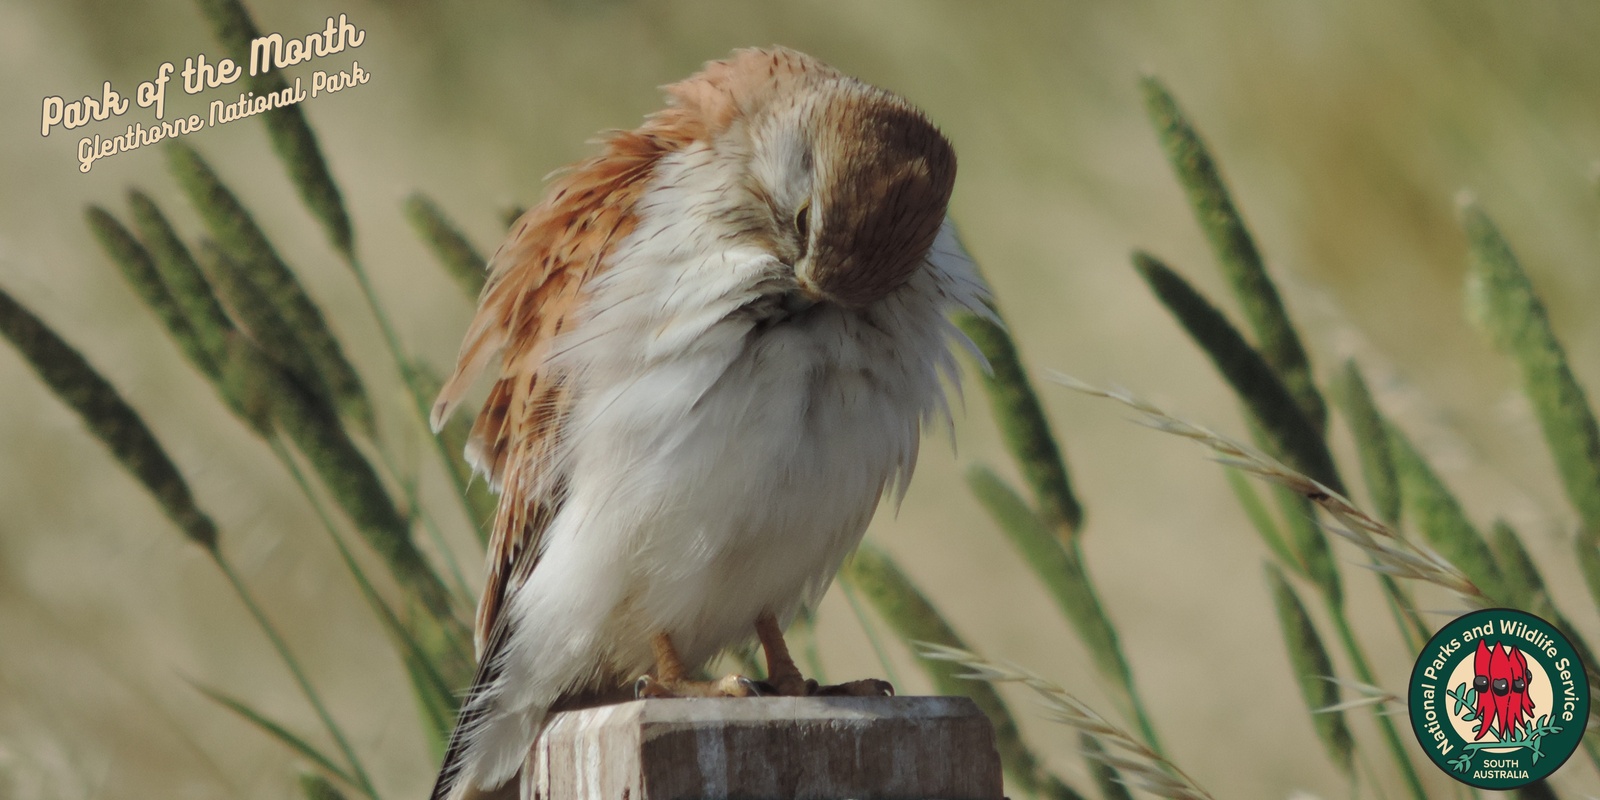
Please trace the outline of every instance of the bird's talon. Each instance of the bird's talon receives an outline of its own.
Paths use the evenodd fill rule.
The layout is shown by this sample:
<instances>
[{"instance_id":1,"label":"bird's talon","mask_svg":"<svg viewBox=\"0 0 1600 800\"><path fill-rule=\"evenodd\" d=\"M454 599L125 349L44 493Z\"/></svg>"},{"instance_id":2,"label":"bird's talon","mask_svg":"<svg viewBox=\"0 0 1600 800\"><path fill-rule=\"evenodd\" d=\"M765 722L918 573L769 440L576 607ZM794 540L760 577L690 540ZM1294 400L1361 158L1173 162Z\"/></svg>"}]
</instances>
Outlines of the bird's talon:
<instances>
[{"instance_id":1,"label":"bird's talon","mask_svg":"<svg viewBox=\"0 0 1600 800\"><path fill-rule=\"evenodd\" d=\"M819 696L889 697L895 696L895 690L892 684L886 681L875 679L862 679L841 684L818 687L812 694Z\"/></svg>"}]
</instances>

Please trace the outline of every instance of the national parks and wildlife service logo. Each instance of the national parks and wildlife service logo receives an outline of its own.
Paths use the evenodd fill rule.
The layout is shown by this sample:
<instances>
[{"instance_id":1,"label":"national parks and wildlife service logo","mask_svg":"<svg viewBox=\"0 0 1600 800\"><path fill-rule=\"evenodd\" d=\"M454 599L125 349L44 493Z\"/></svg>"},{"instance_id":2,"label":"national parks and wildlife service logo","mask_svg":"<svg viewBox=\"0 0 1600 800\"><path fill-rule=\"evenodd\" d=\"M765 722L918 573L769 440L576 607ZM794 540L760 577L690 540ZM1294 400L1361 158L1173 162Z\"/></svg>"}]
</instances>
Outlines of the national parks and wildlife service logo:
<instances>
[{"instance_id":1,"label":"national parks and wildlife service logo","mask_svg":"<svg viewBox=\"0 0 1600 800\"><path fill-rule=\"evenodd\" d=\"M1443 627L1425 646L1414 668L1409 685L1409 706L1412 726L1424 750L1440 769L1462 782L1481 789L1512 790L1549 776L1571 756L1580 742L1588 720L1590 697L1584 666L1567 638L1551 624L1533 615L1512 609L1489 609L1466 614Z\"/></svg>"}]
</instances>

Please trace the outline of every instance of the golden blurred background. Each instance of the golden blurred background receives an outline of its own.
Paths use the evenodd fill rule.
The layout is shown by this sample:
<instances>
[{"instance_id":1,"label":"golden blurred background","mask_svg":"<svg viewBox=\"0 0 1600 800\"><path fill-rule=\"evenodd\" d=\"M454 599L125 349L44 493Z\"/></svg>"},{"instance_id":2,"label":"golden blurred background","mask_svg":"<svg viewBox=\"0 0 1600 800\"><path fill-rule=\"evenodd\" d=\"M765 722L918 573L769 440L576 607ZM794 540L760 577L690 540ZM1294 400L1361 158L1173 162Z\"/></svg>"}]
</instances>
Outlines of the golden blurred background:
<instances>
[{"instance_id":1,"label":"golden blurred background","mask_svg":"<svg viewBox=\"0 0 1600 800\"><path fill-rule=\"evenodd\" d=\"M953 210L1037 376L1045 367L1128 389L1226 433L1246 433L1229 390L1129 268L1130 249L1150 249L1230 309L1222 281L1146 120L1135 82L1146 70L1164 78L1213 148L1324 377L1352 356L1366 368L1384 407L1421 443L1480 524L1505 516L1524 533L1560 604L1592 641L1600 627L1569 555L1574 522L1512 368L1467 325L1461 311L1465 248L1451 198L1467 187L1501 224L1547 302L1580 379L1600 392L1600 46L1600 3L1491 0L1155 3L820 0L532 0L470 4L258 0L252 7L261 30L302 36L341 12L368 34L361 48L325 60L335 68L358 60L370 83L304 104L354 216L358 247L407 349L441 368L450 362L471 307L405 224L400 203L414 189L433 195L485 251L495 244L504 208L537 202L544 174L591 151L585 141L601 129L632 126L661 102L656 88L737 47L781 42L911 98L949 134L962 160ZM8 347L0 352L0 798L285 798L303 761L191 688L190 681L236 694L309 735L320 730L287 674L218 574ZM4 0L1 4L0 283L54 325L144 413L223 530L223 543L302 657L388 797L421 796L433 770L400 664L306 504L267 449L229 416L86 233L82 207L100 202L122 213L130 185L150 191L191 235L201 229L152 147L76 169L77 130L38 135L42 97L96 95L106 79L127 94L163 61L222 51L189 3ZM1194 446L1130 425L1120 407L1043 387L1088 517L1086 555L1172 758L1219 798L1342 797L1351 791L1323 755L1289 669L1260 565L1266 556L1215 466ZM975 647L1049 676L1109 714L1089 656L962 485L961 469L982 462L1012 474L977 386L970 384L953 451L935 431L904 507L883 512L868 535L894 554ZM323 306L374 394L393 450L428 465L431 454L354 281L298 201L258 122L245 120L187 137L241 194ZM1411 663L1367 574L1347 568L1354 613L1384 688L1401 692ZM819 628L832 677L882 672L837 590L822 605ZM1070 783L1092 792L1073 734L1040 718L1025 695L1009 695L1031 742ZM1368 713L1350 720L1387 793L1400 794ZM1576 758L1553 781L1566 794L1600 794L1600 776ZM477 563L464 519L443 520L462 560ZM1453 792L1401 729L1432 793ZM925 688L906 654L894 652L903 693ZM168 101L198 111L221 90ZM447 485L430 465L422 490L441 497ZM1450 598L1423 592L1424 608L1449 610Z\"/></svg>"}]
</instances>

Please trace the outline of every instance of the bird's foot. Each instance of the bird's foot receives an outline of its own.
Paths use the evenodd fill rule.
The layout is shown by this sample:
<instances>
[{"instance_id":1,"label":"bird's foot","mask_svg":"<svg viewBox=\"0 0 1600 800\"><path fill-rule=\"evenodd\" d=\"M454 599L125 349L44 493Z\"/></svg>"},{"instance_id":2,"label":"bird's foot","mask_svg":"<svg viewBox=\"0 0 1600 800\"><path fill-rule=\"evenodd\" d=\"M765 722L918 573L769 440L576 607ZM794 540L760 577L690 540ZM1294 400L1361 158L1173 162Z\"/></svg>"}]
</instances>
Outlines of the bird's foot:
<instances>
[{"instance_id":1,"label":"bird's foot","mask_svg":"<svg viewBox=\"0 0 1600 800\"><path fill-rule=\"evenodd\" d=\"M809 694L813 696L891 697L895 695L895 690L892 684L887 681L876 679L862 679L834 685L818 686L815 681L808 681L812 688Z\"/></svg>"},{"instance_id":2,"label":"bird's foot","mask_svg":"<svg viewBox=\"0 0 1600 800\"><path fill-rule=\"evenodd\" d=\"M756 631L767 659L768 683L781 696L830 696L889 697L896 693L890 682L874 679L865 679L821 687L816 680L804 678L789 652L776 616L769 611L759 614L755 622Z\"/></svg>"},{"instance_id":3,"label":"bird's foot","mask_svg":"<svg viewBox=\"0 0 1600 800\"><path fill-rule=\"evenodd\" d=\"M866 679L831 685L819 685L816 680L804 678L795 673L785 679L774 678L755 684L762 689L770 687L772 691L762 691L763 695L771 695L795 697L822 696L887 697L895 696L895 689L889 682L876 679Z\"/></svg>"},{"instance_id":4,"label":"bird's foot","mask_svg":"<svg viewBox=\"0 0 1600 800\"><path fill-rule=\"evenodd\" d=\"M715 681L669 680L644 674L635 683L635 695L636 699L657 698L707 697L754 697L778 693L772 687L739 675L729 675Z\"/></svg>"}]
</instances>

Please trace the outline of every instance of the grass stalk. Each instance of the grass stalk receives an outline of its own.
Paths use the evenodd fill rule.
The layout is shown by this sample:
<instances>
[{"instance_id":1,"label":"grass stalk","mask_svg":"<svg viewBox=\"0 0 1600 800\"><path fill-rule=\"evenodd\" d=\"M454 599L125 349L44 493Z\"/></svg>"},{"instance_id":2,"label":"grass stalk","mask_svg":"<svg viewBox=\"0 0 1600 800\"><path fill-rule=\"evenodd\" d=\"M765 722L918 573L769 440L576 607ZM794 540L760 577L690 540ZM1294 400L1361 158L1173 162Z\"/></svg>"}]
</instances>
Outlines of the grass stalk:
<instances>
[{"instance_id":1,"label":"grass stalk","mask_svg":"<svg viewBox=\"0 0 1600 800\"><path fill-rule=\"evenodd\" d=\"M225 253L234 260L285 321L336 400L340 413L354 422L367 436L375 438L376 418L358 373L347 359L322 314L245 207L198 152L184 144L167 144L171 171Z\"/></svg>"},{"instance_id":2,"label":"grass stalk","mask_svg":"<svg viewBox=\"0 0 1600 800\"><path fill-rule=\"evenodd\" d=\"M1346 362L1335 392L1342 411L1351 429L1367 490L1378 517L1391 525L1399 525L1402 511L1401 495L1388 436L1382 416L1358 366L1352 360Z\"/></svg>"},{"instance_id":3,"label":"grass stalk","mask_svg":"<svg viewBox=\"0 0 1600 800\"><path fill-rule=\"evenodd\" d=\"M1344 490L1323 436L1290 396L1270 365L1242 338L1221 313L1172 270L1148 254L1136 253L1133 261L1161 301L1175 315L1228 380L1279 457L1329 491L1342 494ZM1335 624L1344 650L1361 681L1373 683L1364 652L1345 619L1342 590L1325 538L1315 524L1306 495L1286 499L1285 518L1295 542ZM1390 720L1379 716L1378 724L1392 755L1414 796L1420 799L1426 796L1410 759ZM1383 588L1392 593L1400 591L1392 582Z\"/></svg>"},{"instance_id":4,"label":"grass stalk","mask_svg":"<svg viewBox=\"0 0 1600 800\"><path fill-rule=\"evenodd\" d=\"M999 321L965 313L957 319L958 324L987 360L990 372L982 381L1006 445L1018 464L1033 495L1036 514L1064 544L1076 540L1083 521L1083 510L1073 491L1061 450L1014 342Z\"/></svg>"},{"instance_id":5,"label":"grass stalk","mask_svg":"<svg viewBox=\"0 0 1600 800\"><path fill-rule=\"evenodd\" d=\"M476 302L487 277L486 260L433 201L420 193L414 193L405 202L405 213L419 237L429 246L452 279L462 288L469 301ZM458 491L464 498L480 541L486 541L488 526L496 511L497 502L483 483L474 483L470 469L462 457L471 426L465 417L457 415L448 420L439 434L439 446L448 472ZM434 398L442 385L442 380L421 364L412 363L408 379L413 385L413 395L419 398Z\"/></svg>"},{"instance_id":6,"label":"grass stalk","mask_svg":"<svg viewBox=\"0 0 1600 800\"><path fill-rule=\"evenodd\" d=\"M284 431L308 459L323 482L373 548L381 555L401 582L422 599L426 606L442 619L452 617L451 596L412 541L408 523L393 503L377 474L336 420L307 393L287 381L279 380L274 387L273 409Z\"/></svg>"},{"instance_id":7,"label":"grass stalk","mask_svg":"<svg viewBox=\"0 0 1600 800\"><path fill-rule=\"evenodd\" d=\"M186 481L141 417L84 357L31 311L0 288L0 334L7 338L56 397L78 414L93 435L105 445L120 464L143 485L185 537L214 555L218 550L218 534L214 522L198 506Z\"/></svg>"},{"instance_id":8,"label":"grass stalk","mask_svg":"<svg viewBox=\"0 0 1600 800\"><path fill-rule=\"evenodd\" d=\"M966 650L966 646L955 631L925 596L885 552L869 544L863 544L844 570L847 579L864 594L881 616L903 641L934 644ZM1077 794L1048 772L1022 740L1020 730L1004 701L992 686L960 681L957 664L922 657L918 660L933 682L938 693L969 696L974 700L995 725L997 743L1006 775L1018 789L1028 794L1052 797L1071 797Z\"/></svg>"},{"instance_id":9,"label":"grass stalk","mask_svg":"<svg viewBox=\"0 0 1600 800\"><path fill-rule=\"evenodd\" d=\"M1332 663L1313 622L1293 588L1280 570L1268 562L1265 566L1268 585L1271 590L1288 656L1301 693L1317 733L1334 764L1349 777L1353 777L1354 742L1341 711L1328 711L1329 707L1339 706L1340 700L1339 685L1325 678L1335 675Z\"/></svg>"},{"instance_id":10,"label":"grass stalk","mask_svg":"<svg viewBox=\"0 0 1600 800\"><path fill-rule=\"evenodd\" d=\"M458 601L464 605L473 605L474 599L465 579L465 574L444 536L443 532L430 510L422 501L417 478L402 476L389 455L387 448L380 450L381 461L390 477L401 487L401 495L413 523L420 523L437 553L437 558L442 563L444 575L450 579L450 588L456 593Z\"/></svg>"},{"instance_id":11,"label":"grass stalk","mask_svg":"<svg viewBox=\"0 0 1600 800\"><path fill-rule=\"evenodd\" d=\"M315 512L361 592L400 651L424 715L425 731L437 757L443 757L447 734L460 704L451 686L437 668L435 655L427 652L376 590L354 556L328 511L282 440L273 439L273 450Z\"/></svg>"},{"instance_id":12,"label":"grass stalk","mask_svg":"<svg viewBox=\"0 0 1600 800\"><path fill-rule=\"evenodd\" d=\"M167 287L150 252L108 211L98 206L90 206L86 211L87 224L111 259L119 268L127 282L156 316L189 360L207 375L218 375L217 349L212 342L204 341L195 327L191 325L185 310Z\"/></svg>"},{"instance_id":13,"label":"grass stalk","mask_svg":"<svg viewBox=\"0 0 1600 800\"><path fill-rule=\"evenodd\" d=\"M207 686L191 681L192 688L214 702L233 712L294 752L308 759L314 764L352 787L358 786L359 779L333 761L329 756L280 723L268 717L254 707L232 696Z\"/></svg>"},{"instance_id":14,"label":"grass stalk","mask_svg":"<svg viewBox=\"0 0 1600 800\"><path fill-rule=\"evenodd\" d=\"M141 191L131 190L128 195L133 220L141 241L148 250L157 269L160 280L182 311L186 322L193 330L210 362L210 371L205 363L195 362L201 371L215 378L228 357L227 336L234 328L192 254L154 200Z\"/></svg>"},{"instance_id":15,"label":"grass stalk","mask_svg":"<svg viewBox=\"0 0 1600 800\"><path fill-rule=\"evenodd\" d=\"M1509 599L1516 607L1531 610L1535 598L1545 595L1545 585L1541 574L1512 526L1502 519L1498 519L1492 524L1489 545L1495 562L1499 565L1507 592L1512 595ZM1541 612L1533 611L1541 616Z\"/></svg>"},{"instance_id":16,"label":"grass stalk","mask_svg":"<svg viewBox=\"0 0 1600 800\"><path fill-rule=\"evenodd\" d=\"M972 485L974 491L989 491L987 502L997 503L990 510L1055 597L1080 638L1095 655L1097 666L1152 749L1161 750L1152 719L1146 710L1112 622L1095 591L1081 555L1080 535L1084 511L1074 492L1062 452L1016 346L996 311L989 317L965 313L956 322L982 354L989 368L982 381L1005 444L1018 466L1034 500L1031 507L996 478L979 476Z\"/></svg>"},{"instance_id":17,"label":"grass stalk","mask_svg":"<svg viewBox=\"0 0 1600 800\"><path fill-rule=\"evenodd\" d=\"M294 381L321 404L330 409L335 409L336 399L315 362L292 327L278 312L273 303L240 265L213 242L203 239L199 245L198 263L209 285L237 325L272 362L282 367Z\"/></svg>"},{"instance_id":18,"label":"grass stalk","mask_svg":"<svg viewBox=\"0 0 1600 800\"><path fill-rule=\"evenodd\" d=\"M1374 719L1408 789L1416 800L1426 800L1427 794L1418 774L1407 753L1407 744L1401 737L1390 717L1374 709ZM1330 606L1328 610L1337 634L1357 680L1370 685L1376 685L1376 678L1342 606Z\"/></svg>"},{"instance_id":19,"label":"grass stalk","mask_svg":"<svg viewBox=\"0 0 1600 800\"><path fill-rule=\"evenodd\" d=\"M260 115L274 149L289 171L292 183L336 249L343 253L353 252L353 230L341 195L300 105L290 104L269 110ZM262 34L240 0L197 0L197 5L229 57L239 64L250 64L250 44ZM283 90L287 84L281 72L275 69L267 69L246 78L248 88L260 97Z\"/></svg>"},{"instance_id":20,"label":"grass stalk","mask_svg":"<svg viewBox=\"0 0 1600 800\"><path fill-rule=\"evenodd\" d=\"M1497 348L1513 357L1522 375L1524 392L1530 400L1567 495L1582 524L1580 538L1591 547L1600 546L1600 428L1583 389L1570 368L1566 355L1550 324L1545 307L1500 230L1471 198L1464 198L1460 212L1469 243L1470 261L1466 294L1470 316Z\"/></svg>"},{"instance_id":21,"label":"grass stalk","mask_svg":"<svg viewBox=\"0 0 1600 800\"><path fill-rule=\"evenodd\" d=\"M1574 549L1592 597L1600 601L1600 582L1590 575L1600 557L1600 444L1600 430L1584 390L1571 369L1564 350L1551 325L1542 301L1499 228L1469 195L1460 199L1460 214L1470 249L1466 296L1468 316L1497 348L1511 356L1518 366L1525 393L1530 400L1567 495L1581 522ZM1600 743L1591 744L1592 737L1584 737L1584 747L1591 761L1600 770ZM1551 616L1545 617L1564 625L1560 613L1544 594L1541 605ZM1592 683L1597 668L1589 666Z\"/></svg>"},{"instance_id":22,"label":"grass stalk","mask_svg":"<svg viewBox=\"0 0 1600 800\"><path fill-rule=\"evenodd\" d=\"M108 446L119 462L144 485L187 539L205 549L268 639L343 754L359 789L375 800L377 796L356 755L285 642L219 548L217 529L209 516L199 509L189 488L155 436L109 382L99 375L80 354L11 296L0 289L0 329L59 398L80 415L95 436Z\"/></svg>"},{"instance_id":23,"label":"grass stalk","mask_svg":"<svg viewBox=\"0 0 1600 800\"><path fill-rule=\"evenodd\" d=\"M256 601L229 561L213 550L213 559L259 627L269 640L273 649L289 670L294 680L342 754L355 781L354 787L373 800L379 798L374 786L342 729L336 722L287 644Z\"/></svg>"},{"instance_id":24,"label":"grass stalk","mask_svg":"<svg viewBox=\"0 0 1600 800\"><path fill-rule=\"evenodd\" d=\"M344 795L329 781L322 775L314 773L305 773L300 776L299 785L302 793L307 800L344 800Z\"/></svg>"},{"instance_id":25,"label":"grass stalk","mask_svg":"<svg viewBox=\"0 0 1600 800\"><path fill-rule=\"evenodd\" d=\"M423 369L408 357L366 271L353 253L348 256L348 262L356 278L370 312L378 324L386 347L407 388L418 421L427 433L447 467L447 473L454 483L464 509L481 541L487 536L487 521L492 520L495 503L484 488L474 491L470 471L466 469L460 448L452 452L451 445L459 437L464 448L465 437L456 434L449 438L432 435L429 421L434 395L426 392Z\"/></svg>"},{"instance_id":26,"label":"grass stalk","mask_svg":"<svg viewBox=\"0 0 1600 800\"><path fill-rule=\"evenodd\" d=\"M420 193L413 193L404 203L406 217L420 238L429 245L437 259L470 300L476 303L487 277L487 261L465 236L446 216L433 200Z\"/></svg>"},{"instance_id":27,"label":"grass stalk","mask_svg":"<svg viewBox=\"0 0 1600 800\"><path fill-rule=\"evenodd\" d=\"M1269 361L1252 347L1227 319L1225 315L1167 265L1148 253L1134 252L1133 264L1158 298L1208 356L1239 397L1270 441L1275 455L1321 483L1343 493L1344 489L1318 424L1301 407Z\"/></svg>"},{"instance_id":28,"label":"grass stalk","mask_svg":"<svg viewBox=\"0 0 1600 800\"><path fill-rule=\"evenodd\" d=\"M418 395L412 365L404 356L395 333L377 298L368 276L356 256L353 229L341 193L300 106L291 105L269 111L261 116L277 155L286 168L291 181L312 215L320 221L331 243L355 275L410 393ZM252 41L261 35L250 14L240 0L197 0L201 10L223 47L239 60L245 57ZM352 415L375 440L375 424L353 369L344 372L338 363L321 363L343 411ZM470 482L448 447L440 442L440 453L482 541L484 503L470 501ZM259 96L282 89L287 85L278 70L267 70L249 80ZM431 398L415 398L424 421ZM292 306L287 314L293 318L303 315L306 306ZM263 235L256 243L258 252L271 252ZM384 450L383 459L397 477L392 460ZM317 353L319 362L335 353ZM315 347L321 343L309 341Z\"/></svg>"},{"instance_id":29,"label":"grass stalk","mask_svg":"<svg viewBox=\"0 0 1600 800\"><path fill-rule=\"evenodd\" d=\"M1263 542L1278 561L1303 575L1308 574L1296 553L1279 530L1277 524L1255 490L1241 474L1233 470L1224 470L1224 476L1244 512Z\"/></svg>"},{"instance_id":30,"label":"grass stalk","mask_svg":"<svg viewBox=\"0 0 1600 800\"><path fill-rule=\"evenodd\" d=\"M314 391L320 377L286 323L244 273L216 245L201 248L207 270L216 280L209 281L153 202L135 193L135 211L143 229L155 244L156 256L151 255L105 212L91 212L90 223L103 240L109 253L177 339L206 329L220 339L225 361L219 369L209 352L215 345L185 348L186 355L211 378L228 403L267 440L276 442L270 418L275 414L306 439L306 424L292 424L306 417L335 420L314 437L318 449L344 454L328 467L347 482L328 484L347 508L381 509L390 503L370 469L351 466L364 462L338 425L326 394ZM398 514L364 513L351 514L389 531L409 542L409 523ZM253 341L243 340L212 292L213 282L245 325ZM283 362L297 363L310 384L279 372ZM447 631L429 637L444 645L452 638ZM177 275L171 285L182 288L167 294L167 275ZM401 570L421 558L400 558ZM396 555L379 544L378 551ZM276 356L257 351L258 345Z\"/></svg>"},{"instance_id":31,"label":"grass stalk","mask_svg":"<svg viewBox=\"0 0 1600 800\"><path fill-rule=\"evenodd\" d=\"M1102 748L1097 758L1131 779L1132 787L1156 796L1178 800L1211 800L1210 795L1182 770L1138 739L1126 733L1063 688L1015 665L987 661L965 649L929 643L920 647L923 658L959 665L967 670L956 677L990 684L1019 683L1035 692L1043 701L1051 719L1093 736L1109 748Z\"/></svg>"},{"instance_id":32,"label":"grass stalk","mask_svg":"<svg viewBox=\"0 0 1600 800\"><path fill-rule=\"evenodd\" d=\"M226 314L188 247L183 243L155 203L138 191L129 193L135 221L146 244L116 236L105 236L109 226L99 223L107 254L119 267L163 323L197 370L207 377L225 404L258 435L270 438L273 429L267 399L267 387L260 370L254 369L254 348ZM160 309L168 295L182 316L176 317ZM146 259L154 263L156 274L152 276L135 262ZM183 339L193 336L198 346L182 346Z\"/></svg>"},{"instance_id":33,"label":"grass stalk","mask_svg":"<svg viewBox=\"0 0 1600 800\"><path fill-rule=\"evenodd\" d=\"M1110 755L1106 749L1094 735L1087 732L1080 732L1079 740L1081 749L1087 761L1091 775L1103 800L1134 800L1127 783L1117 768L1110 763Z\"/></svg>"},{"instance_id":34,"label":"grass stalk","mask_svg":"<svg viewBox=\"0 0 1600 800\"><path fill-rule=\"evenodd\" d=\"M1268 491L1273 495L1285 524L1291 548L1301 559L1302 575L1312 582L1327 603L1342 605L1344 598L1342 578L1329 541L1323 530L1317 525L1314 507L1306 498L1280 486L1271 486Z\"/></svg>"},{"instance_id":35,"label":"grass stalk","mask_svg":"<svg viewBox=\"0 0 1600 800\"><path fill-rule=\"evenodd\" d=\"M1326 406L1316 387L1309 360L1252 237L1232 199L1215 160L1166 87L1152 75L1140 80L1146 108L1164 151L1185 192L1195 216L1207 238L1260 345L1260 352L1318 434L1326 429Z\"/></svg>"},{"instance_id":36,"label":"grass stalk","mask_svg":"<svg viewBox=\"0 0 1600 800\"><path fill-rule=\"evenodd\" d=\"M1401 492L1385 421L1358 366L1352 360L1346 362L1334 389L1337 402L1348 423L1355 442L1365 484L1377 516L1393 527L1399 528L1403 511ZM1430 629L1422 620L1408 591L1398 585L1390 575L1380 574L1379 579L1385 591L1387 604L1410 650L1419 651L1430 635Z\"/></svg>"},{"instance_id":37,"label":"grass stalk","mask_svg":"<svg viewBox=\"0 0 1600 800\"><path fill-rule=\"evenodd\" d=\"M1235 205L1213 157L1168 90L1152 75L1141 81L1147 110L1166 154L1260 344L1259 354L1233 330L1224 317L1171 270L1150 256L1136 253L1134 262L1159 297L1199 342L1245 403L1282 458L1321 488L1316 491L1338 496L1344 491L1323 437L1326 426L1326 406L1315 384L1309 361L1256 246ZM1369 672L1363 653L1345 619L1341 595L1322 585L1324 597L1352 666L1360 673ZM1415 797L1424 797L1422 787L1390 720L1379 716L1379 726ZM1392 604L1404 609L1407 600L1392 581L1383 584ZM1294 531L1297 515L1288 513L1288 523ZM1314 503L1319 495L1305 494Z\"/></svg>"},{"instance_id":38,"label":"grass stalk","mask_svg":"<svg viewBox=\"0 0 1600 800\"><path fill-rule=\"evenodd\" d=\"M1387 430L1406 514L1431 545L1445 558L1461 569L1485 594L1501 603L1512 603L1519 593L1508 591L1505 580L1488 543L1468 518L1460 503L1438 477L1405 435L1393 425L1387 425Z\"/></svg>"},{"instance_id":39,"label":"grass stalk","mask_svg":"<svg viewBox=\"0 0 1600 800\"><path fill-rule=\"evenodd\" d=\"M277 380L274 387L273 409L283 428L370 546L382 557L398 581L425 610L431 623L413 620L415 634L442 660L440 670L450 678L464 680L471 675L470 633L454 612L454 597L412 541L409 524L394 505L371 466L335 419L302 391L285 381Z\"/></svg>"},{"instance_id":40,"label":"grass stalk","mask_svg":"<svg viewBox=\"0 0 1600 800\"><path fill-rule=\"evenodd\" d=\"M471 418L460 414L453 415L435 437L427 424L427 414L431 413L431 405L423 408L423 402L430 403L442 387L442 380L426 364L412 362L406 377L411 383L410 396L416 406L424 427L424 435L434 440L434 445L444 465L446 473L461 500L480 545L486 545L491 524L497 512L499 498L489 490L487 481L476 480L464 456L472 425Z\"/></svg>"},{"instance_id":41,"label":"grass stalk","mask_svg":"<svg viewBox=\"0 0 1600 800\"><path fill-rule=\"evenodd\" d=\"M410 363L403 355L396 336L355 253L353 228L340 191L301 108L296 104L268 111L261 116L275 149L304 203L324 228L330 242L352 269L411 394L418 394ZM248 11L239 0L197 0L201 10L221 44L237 59L245 58L251 42L261 34ZM492 503L482 502L483 491L471 492L470 479L446 443L439 442L440 453L482 543L484 535L485 506L492 509ZM344 373L336 363L324 365L333 371L326 373L345 412L353 415L369 435L376 433L370 406L350 394L360 389L353 369ZM283 89L286 84L279 72L271 69L249 79L258 96ZM416 398L422 420L426 420L428 399ZM392 461L386 451L382 455L394 473Z\"/></svg>"},{"instance_id":42,"label":"grass stalk","mask_svg":"<svg viewBox=\"0 0 1600 800\"><path fill-rule=\"evenodd\" d=\"M1136 691L1132 668L1124 653L1116 630L1094 590L1078 549L1053 537L1023 499L989 469L979 466L968 469L967 480L969 487L1034 571L1056 602L1058 608L1074 626L1093 658L1099 672L1112 687L1124 712L1135 724L1146 743L1158 753L1161 749L1151 719Z\"/></svg>"},{"instance_id":43,"label":"grass stalk","mask_svg":"<svg viewBox=\"0 0 1600 800\"><path fill-rule=\"evenodd\" d=\"M1184 421L1125 393L1106 391L1058 374L1056 380L1074 390L1094 396L1116 400L1140 413L1146 426L1201 443L1212 450L1223 464L1297 493L1325 511L1343 526L1330 529L1364 550L1375 562L1373 568L1393 575L1427 581L1453 591L1470 606L1481 609L1489 604L1483 592L1457 567L1431 551L1424 550L1398 536L1389 526L1365 513L1333 489L1259 451L1197 425ZM1372 671L1341 604L1334 603L1325 595L1324 600L1342 647L1359 681L1375 686ZM1375 720L1410 793L1418 800L1426 800L1426 792L1391 719L1378 713Z\"/></svg>"}]
</instances>

